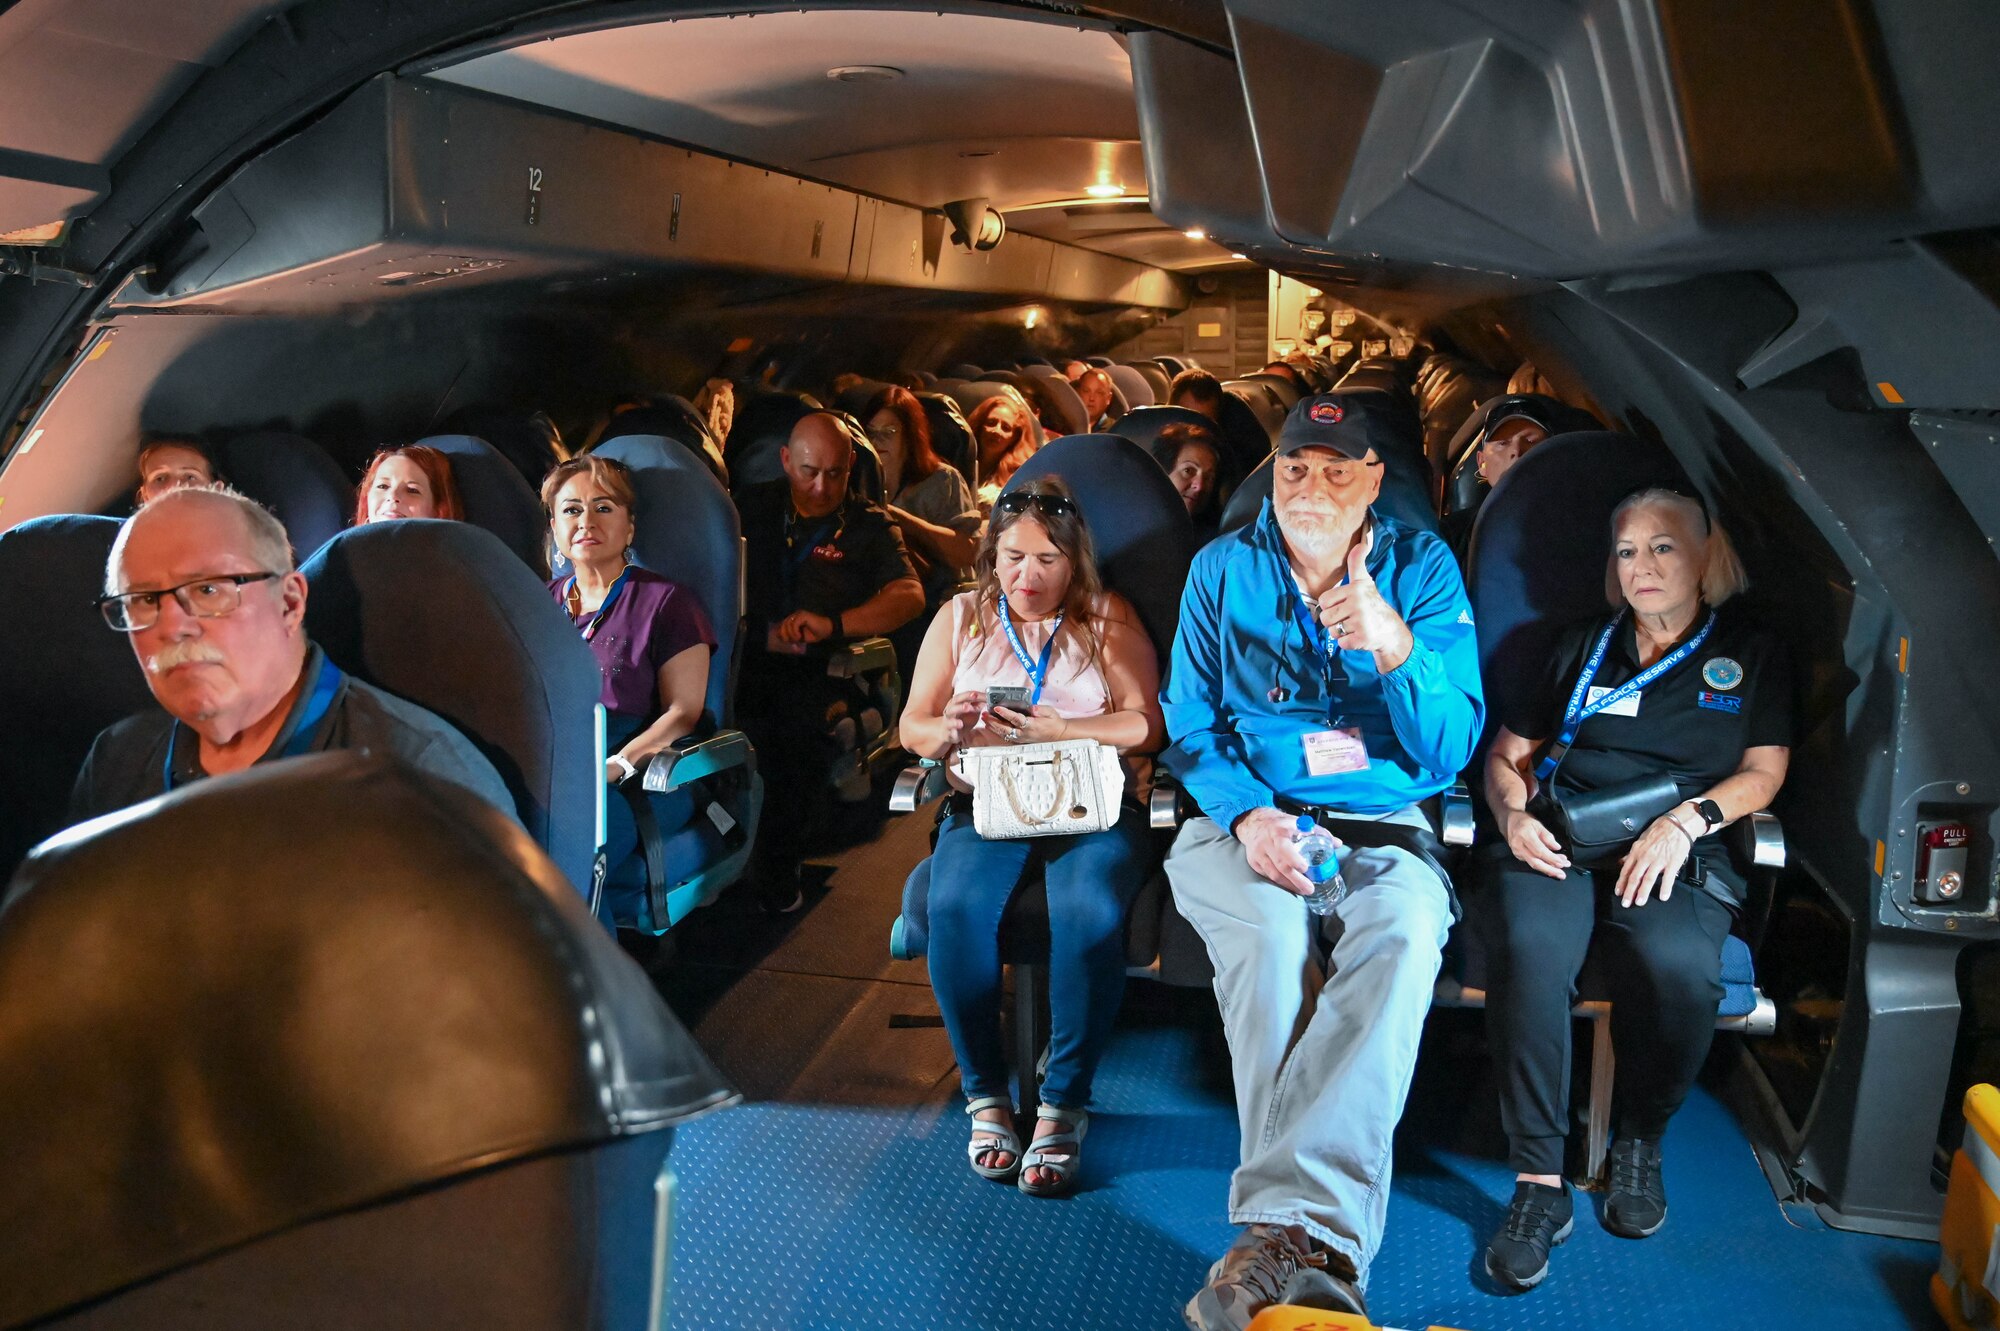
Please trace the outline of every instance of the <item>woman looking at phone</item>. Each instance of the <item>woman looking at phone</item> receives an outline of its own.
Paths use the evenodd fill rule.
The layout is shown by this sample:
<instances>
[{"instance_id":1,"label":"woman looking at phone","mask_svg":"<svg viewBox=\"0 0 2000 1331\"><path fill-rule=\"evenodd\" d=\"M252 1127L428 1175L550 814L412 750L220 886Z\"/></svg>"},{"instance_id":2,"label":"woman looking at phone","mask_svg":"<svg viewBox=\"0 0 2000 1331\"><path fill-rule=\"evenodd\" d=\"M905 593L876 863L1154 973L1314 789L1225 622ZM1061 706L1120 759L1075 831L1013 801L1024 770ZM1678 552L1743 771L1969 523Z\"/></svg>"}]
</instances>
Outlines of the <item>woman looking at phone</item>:
<instances>
[{"instance_id":1,"label":"woman looking at phone","mask_svg":"<svg viewBox=\"0 0 2000 1331\"><path fill-rule=\"evenodd\" d=\"M922 757L946 761L960 748L1089 739L1126 754L1127 790L1115 824L1101 832L986 841L976 832L968 787L954 774L933 853L929 906L931 979L956 1056L973 1124L969 1153L973 1171L1035 1195L1061 1195L1073 1189L1094 1074L1123 997L1125 915L1150 866L1143 786L1164 733L1155 653L1130 604L1102 588L1088 531L1072 496L1057 478L1048 477L998 496L974 565L977 584L936 617L921 647L901 725L904 744ZM1012 1121L999 1016L1001 996L1000 920L1025 871L1035 865L1043 871L1049 907L1051 1039L1038 1119L1030 1149L1024 1152Z\"/></svg>"}]
</instances>

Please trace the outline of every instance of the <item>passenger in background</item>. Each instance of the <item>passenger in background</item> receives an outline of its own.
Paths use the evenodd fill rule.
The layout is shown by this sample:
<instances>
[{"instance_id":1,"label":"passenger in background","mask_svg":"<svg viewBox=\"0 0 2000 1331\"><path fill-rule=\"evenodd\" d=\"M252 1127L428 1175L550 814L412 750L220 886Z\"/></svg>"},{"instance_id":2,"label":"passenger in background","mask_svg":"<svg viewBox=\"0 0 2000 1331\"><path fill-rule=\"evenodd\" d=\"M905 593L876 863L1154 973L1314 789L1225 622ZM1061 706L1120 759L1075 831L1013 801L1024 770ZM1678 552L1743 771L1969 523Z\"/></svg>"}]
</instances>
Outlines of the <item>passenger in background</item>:
<instances>
[{"instance_id":1,"label":"passenger in background","mask_svg":"<svg viewBox=\"0 0 2000 1331\"><path fill-rule=\"evenodd\" d=\"M1511 394L1532 394L1553 398L1560 397L1553 385L1538 369L1533 362L1524 361L1511 376L1506 391Z\"/></svg>"},{"instance_id":2,"label":"passenger in background","mask_svg":"<svg viewBox=\"0 0 2000 1331\"><path fill-rule=\"evenodd\" d=\"M600 701L607 711L608 756L603 779L617 787L637 778L652 759L695 730L703 720L710 662L718 640L694 595L668 579L630 562L636 495L628 467L614 460L587 455L558 465L542 482L541 499L551 521L551 567L568 572L550 581L550 589L592 651L602 678ZM613 922L654 931L643 876L619 872L626 859L642 853L636 825L628 799L616 795L607 801L607 900ZM648 796L663 839L684 828L695 815L693 792L685 790ZM670 883L699 865L667 865Z\"/></svg>"},{"instance_id":3,"label":"passenger in background","mask_svg":"<svg viewBox=\"0 0 2000 1331\"><path fill-rule=\"evenodd\" d=\"M1110 430L1115 420L1114 409L1116 398L1114 384L1109 374L1099 368L1091 367L1075 381L1076 391L1083 404L1088 422L1088 432L1105 432Z\"/></svg>"},{"instance_id":4,"label":"passenger in background","mask_svg":"<svg viewBox=\"0 0 2000 1331\"><path fill-rule=\"evenodd\" d=\"M1010 389L978 404L969 415L968 424L978 450L979 507L989 511L995 498L1021 464L1037 450L1039 437L1032 413L1022 399Z\"/></svg>"},{"instance_id":5,"label":"passenger in background","mask_svg":"<svg viewBox=\"0 0 2000 1331\"><path fill-rule=\"evenodd\" d=\"M1485 1269L1504 1285L1530 1289L1546 1275L1551 1247L1569 1234L1574 1206L1561 1174L1567 1134L1571 1023L1576 978L1593 943L1603 945L1612 996L1618 1120L1603 1224L1615 1234L1634 1239L1653 1234L1666 1219L1660 1140L1708 1055L1719 1004L1721 951L1746 888L1714 834L1769 805L1785 779L1794 732L1791 672L1782 645L1731 601L1746 581L1727 535L1693 498L1654 488L1625 499L1614 512L1606 592L1615 612L1575 626L1558 641L1544 688L1501 722L1486 762L1486 797L1506 845L1483 859L1489 871L1474 913L1488 956L1487 1020L1516 1185L1507 1220L1487 1245ZM1576 812L1585 796L1618 801L1629 826L1644 819L1644 830L1627 847L1601 847L1587 862L1552 831L1555 812Z\"/></svg>"},{"instance_id":6,"label":"passenger in background","mask_svg":"<svg viewBox=\"0 0 2000 1331\"><path fill-rule=\"evenodd\" d=\"M1210 372L1192 367L1177 374L1169 383L1168 404L1197 412L1219 424L1222 411L1223 388L1219 379Z\"/></svg>"},{"instance_id":7,"label":"passenger in background","mask_svg":"<svg viewBox=\"0 0 2000 1331\"><path fill-rule=\"evenodd\" d=\"M757 875L765 905L787 912L802 904L797 867L823 813L829 768L840 751L832 730L867 705L858 683L828 676L827 649L847 639L890 634L922 612L925 595L895 526L883 509L849 498L849 484L855 448L841 415L818 410L799 419L781 453L783 479L743 488L736 493L746 551L747 632L738 706L743 725L762 755L769 810L759 837Z\"/></svg>"},{"instance_id":8,"label":"passenger in background","mask_svg":"<svg viewBox=\"0 0 2000 1331\"><path fill-rule=\"evenodd\" d=\"M1162 758L1202 811L1182 827L1166 864L1176 904L1208 945L1229 1048L1241 1131L1241 1160L1231 1183L1229 1218L1245 1228L1185 1310L1193 1331L1241 1331L1265 1305L1287 1303L1357 1313L1386 1219L1393 1134L1406 1098L1454 904L1418 803L1444 790L1469 760L1484 718L1474 625L1460 575L1442 541L1370 510L1383 478L1374 415L1347 411L1339 394L1307 396L1288 414L1277 443L1272 498L1253 525L1216 539L1194 558L1163 702L1172 744ZM1347 894L1325 904L1341 924L1329 955L1297 829L1302 815L1352 845L1337 856Z\"/></svg>"},{"instance_id":9,"label":"passenger in background","mask_svg":"<svg viewBox=\"0 0 2000 1331\"><path fill-rule=\"evenodd\" d=\"M961 594L932 623L921 650L900 732L906 746L922 757L946 760L959 748L1086 739L1113 746L1128 757L1130 783L1116 825L1096 833L987 841L975 830L970 790L957 776L935 843L931 876L929 970L958 1064L973 1123L969 1152L974 1171L1036 1195L1059 1195L1073 1190L1095 1069L1111 1033L1126 981L1123 933L1126 911L1150 872L1150 830L1144 807L1144 784L1163 733L1155 652L1129 603L1102 588L1088 531L1067 489L1053 476L1001 496L977 557L978 588ZM1025 1156L1014 1130L999 1015L1002 973L1000 921L1025 871L1037 864L1045 876L1049 911L1051 1035L1037 1128ZM1026 706L988 706L988 689L1018 686L1031 700Z\"/></svg>"},{"instance_id":10,"label":"passenger in background","mask_svg":"<svg viewBox=\"0 0 2000 1331\"><path fill-rule=\"evenodd\" d=\"M368 464L357 492L354 525L389 520L414 517L464 521L463 507L452 473L451 460L440 451L421 444L379 450Z\"/></svg>"},{"instance_id":11,"label":"passenger in background","mask_svg":"<svg viewBox=\"0 0 2000 1331\"><path fill-rule=\"evenodd\" d=\"M1087 362L1079 359L1072 359L1065 362L1062 367L1062 372L1064 376L1072 385L1076 384L1082 375L1092 368Z\"/></svg>"},{"instance_id":12,"label":"passenger in background","mask_svg":"<svg viewBox=\"0 0 2000 1331\"><path fill-rule=\"evenodd\" d=\"M1493 403L1482 428L1475 461L1480 482L1470 506L1450 511L1441 519L1440 530L1463 564L1468 555L1472 529L1485 499L1504 474L1530 450L1554 434L1595 427L1597 423L1588 414L1550 397L1523 393L1506 395Z\"/></svg>"},{"instance_id":13,"label":"passenger in background","mask_svg":"<svg viewBox=\"0 0 2000 1331\"><path fill-rule=\"evenodd\" d=\"M727 440L734 422L737 403L734 384L726 378L712 377L704 381L692 404L707 425L712 438L716 440Z\"/></svg>"},{"instance_id":14,"label":"passenger in background","mask_svg":"<svg viewBox=\"0 0 2000 1331\"><path fill-rule=\"evenodd\" d=\"M1177 422L1162 430L1151 446L1151 454L1167 474L1195 526L1212 535L1218 527L1222 505L1220 490L1222 451L1213 433L1193 423Z\"/></svg>"},{"instance_id":15,"label":"passenger in background","mask_svg":"<svg viewBox=\"0 0 2000 1331\"><path fill-rule=\"evenodd\" d=\"M1303 393L1309 390L1300 373L1296 368L1285 360L1280 359L1267 362L1258 373L1281 377L1291 382L1295 389Z\"/></svg>"},{"instance_id":16,"label":"passenger in background","mask_svg":"<svg viewBox=\"0 0 2000 1331\"><path fill-rule=\"evenodd\" d=\"M920 402L905 388L891 386L875 395L862 410L865 431L882 459L888 515L896 524L911 554L918 559L929 603L936 605L972 564L978 552L981 514L970 488L957 470L941 461L932 449L928 420Z\"/></svg>"},{"instance_id":17,"label":"passenger in background","mask_svg":"<svg viewBox=\"0 0 2000 1331\"><path fill-rule=\"evenodd\" d=\"M192 437L159 435L150 437L142 444L138 457L139 482L134 499L135 505L141 505L176 488L212 485L222 480L209 447L203 442Z\"/></svg>"},{"instance_id":18,"label":"passenger in background","mask_svg":"<svg viewBox=\"0 0 2000 1331\"><path fill-rule=\"evenodd\" d=\"M153 498L126 522L111 549L99 606L109 627L127 634L150 689L163 709L120 720L97 737L75 783L71 808L77 821L125 808L211 775L240 771L261 762L335 749L364 748L394 756L429 774L465 787L513 818L516 806L503 780L477 748L441 717L345 675L304 633L307 581L295 570L288 536L276 518L248 498L225 488L188 487Z\"/></svg>"}]
</instances>

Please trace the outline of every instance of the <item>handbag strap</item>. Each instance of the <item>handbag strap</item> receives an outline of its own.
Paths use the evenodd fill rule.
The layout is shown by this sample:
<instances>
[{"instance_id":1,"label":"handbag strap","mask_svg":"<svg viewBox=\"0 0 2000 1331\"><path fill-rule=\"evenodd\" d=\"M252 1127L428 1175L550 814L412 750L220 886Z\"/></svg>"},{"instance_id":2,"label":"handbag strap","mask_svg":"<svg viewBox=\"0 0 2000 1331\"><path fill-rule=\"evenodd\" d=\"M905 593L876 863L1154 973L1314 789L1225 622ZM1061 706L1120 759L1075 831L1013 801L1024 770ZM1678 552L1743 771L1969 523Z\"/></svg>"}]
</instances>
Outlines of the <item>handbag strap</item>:
<instances>
[{"instance_id":1,"label":"handbag strap","mask_svg":"<svg viewBox=\"0 0 2000 1331\"><path fill-rule=\"evenodd\" d=\"M1051 822L1062 804L1064 795L1064 766L1066 762L1073 767L1073 756L1066 754L1052 754L1050 761L1053 768L1051 800L1048 809L1038 817L1022 810L1012 774L1026 765L1021 761L1009 762L1003 761L998 764L1000 782L1003 792L1016 819L1025 825L1039 826Z\"/></svg>"}]
</instances>

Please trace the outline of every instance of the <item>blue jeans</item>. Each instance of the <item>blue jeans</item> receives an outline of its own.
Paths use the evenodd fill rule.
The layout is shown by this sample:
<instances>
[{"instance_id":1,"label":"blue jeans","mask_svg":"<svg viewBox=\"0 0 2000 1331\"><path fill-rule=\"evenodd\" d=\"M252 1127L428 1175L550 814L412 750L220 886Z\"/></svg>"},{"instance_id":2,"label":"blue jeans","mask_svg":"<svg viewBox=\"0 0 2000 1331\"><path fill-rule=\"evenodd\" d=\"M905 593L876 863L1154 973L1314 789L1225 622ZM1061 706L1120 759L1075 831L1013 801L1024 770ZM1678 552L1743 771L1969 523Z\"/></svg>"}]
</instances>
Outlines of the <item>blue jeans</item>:
<instances>
[{"instance_id":1,"label":"blue jeans","mask_svg":"<svg viewBox=\"0 0 2000 1331\"><path fill-rule=\"evenodd\" d=\"M1030 868L1042 869L1049 908L1051 1041L1041 1097L1044 1103L1070 1108L1088 1108L1095 1069L1112 1031L1125 986L1124 927L1127 911L1153 864L1150 831L1145 813L1128 804L1112 828L1086 835L986 841L977 835L969 809L951 814L941 826L933 856L929 900L929 971L968 1099L1007 1094L1007 1071L1000 1026L1002 987L999 932L1006 906Z\"/></svg>"}]
</instances>

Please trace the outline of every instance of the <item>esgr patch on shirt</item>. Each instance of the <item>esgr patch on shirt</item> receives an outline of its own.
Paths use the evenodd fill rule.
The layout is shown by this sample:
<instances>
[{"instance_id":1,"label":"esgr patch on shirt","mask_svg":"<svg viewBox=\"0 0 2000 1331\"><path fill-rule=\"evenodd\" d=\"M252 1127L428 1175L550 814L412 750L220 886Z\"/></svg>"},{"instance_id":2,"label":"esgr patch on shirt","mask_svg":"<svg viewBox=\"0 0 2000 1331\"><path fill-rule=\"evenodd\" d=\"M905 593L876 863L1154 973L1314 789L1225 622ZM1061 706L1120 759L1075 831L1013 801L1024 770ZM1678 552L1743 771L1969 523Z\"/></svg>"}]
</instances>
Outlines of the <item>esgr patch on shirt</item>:
<instances>
[{"instance_id":1,"label":"esgr patch on shirt","mask_svg":"<svg viewBox=\"0 0 2000 1331\"><path fill-rule=\"evenodd\" d=\"M1738 714L1742 712L1744 701L1743 697L1739 695L1707 691L1700 691L1697 701L1700 708Z\"/></svg>"}]
</instances>

